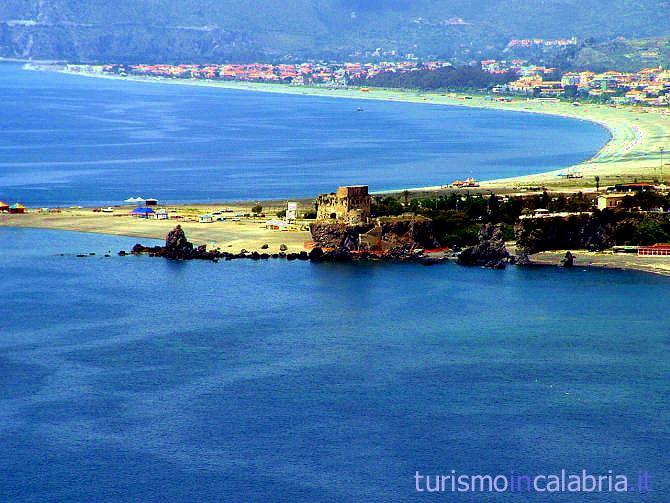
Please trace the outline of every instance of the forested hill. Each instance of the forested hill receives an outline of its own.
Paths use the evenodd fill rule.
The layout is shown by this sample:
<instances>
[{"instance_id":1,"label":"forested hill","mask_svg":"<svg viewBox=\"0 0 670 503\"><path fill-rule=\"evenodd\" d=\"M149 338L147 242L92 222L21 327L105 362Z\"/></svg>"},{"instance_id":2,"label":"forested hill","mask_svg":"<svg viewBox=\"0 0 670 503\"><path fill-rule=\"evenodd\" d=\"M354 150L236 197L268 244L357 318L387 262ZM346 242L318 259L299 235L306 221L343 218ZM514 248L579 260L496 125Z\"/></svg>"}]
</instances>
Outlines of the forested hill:
<instances>
[{"instance_id":1,"label":"forested hill","mask_svg":"<svg viewBox=\"0 0 670 503\"><path fill-rule=\"evenodd\" d=\"M372 52L379 47L384 52L413 53L418 56L457 57L464 61L502 50L511 38L541 37L546 38L578 37L604 39L620 36L636 38L670 34L670 0L272 0L1 0L0 5L0 56L6 57L87 61L210 62L262 60L275 60L289 56L297 58L347 58Z\"/></svg>"}]
</instances>

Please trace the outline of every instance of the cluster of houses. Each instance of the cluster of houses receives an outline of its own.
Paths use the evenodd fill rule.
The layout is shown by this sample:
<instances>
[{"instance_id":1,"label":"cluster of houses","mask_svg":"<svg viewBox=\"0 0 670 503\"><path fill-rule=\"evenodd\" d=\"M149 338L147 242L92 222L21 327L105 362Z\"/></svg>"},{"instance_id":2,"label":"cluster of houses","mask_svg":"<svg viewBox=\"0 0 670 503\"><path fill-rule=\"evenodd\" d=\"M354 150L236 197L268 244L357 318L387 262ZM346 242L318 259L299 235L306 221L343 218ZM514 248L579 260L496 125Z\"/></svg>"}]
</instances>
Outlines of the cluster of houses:
<instances>
[{"instance_id":1,"label":"cluster of houses","mask_svg":"<svg viewBox=\"0 0 670 503\"><path fill-rule=\"evenodd\" d=\"M540 38L526 39L513 39L507 44L507 49L524 48L547 48L576 46L578 42L576 37L565 39L544 39Z\"/></svg>"},{"instance_id":2,"label":"cluster of houses","mask_svg":"<svg viewBox=\"0 0 670 503\"><path fill-rule=\"evenodd\" d=\"M151 77L214 80L229 80L247 82L275 82L296 85L316 85L347 86L351 81L371 78L385 72L404 73L422 70L434 71L441 68L453 66L451 62L440 60L423 61L413 60L404 60L372 63L346 62L308 62L292 64L265 64L261 63L196 65L190 64L123 65L119 64L99 66L83 65L68 65L68 71L87 72L126 76L131 75ZM652 106L670 106L670 71L662 68L649 68L632 73L613 71L598 73L588 71L561 73L555 68L536 65L522 59L501 60L487 59L480 62L482 71L492 74L512 74L518 76L518 80L493 88L493 93L501 95L511 94L547 98L558 98L566 96L599 98L618 104L640 104ZM575 43L573 39L557 40L530 39L510 41L516 47L530 47L538 45L563 46Z\"/></svg>"},{"instance_id":3,"label":"cluster of houses","mask_svg":"<svg viewBox=\"0 0 670 503\"><path fill-rule=\"evenodd\" d=\"M461 189L462 188L475 188L480 186L479 182L475 179L471 177L464 180L457 180L453 181L450 185L451 188Z\"/></svg>"},{"instance_id":4,"label":"cluster of houses","mask_svg":"<svg viewBox=\"0 0 670 503\"><path fill-rule=\"evenodd\" d=\"M500 60L492 59L487 59L480 62L482 70L493 75L497 75L512 74L521 77L526 77L540 75L544 78L556 78L559 74L558 69L549 67L532 64L523 59Z\"/></svg>"},{"instance_id":5,"label":"cluster of houses","mask_svg":"<svg viewBox=\"0 0 670 503\"><path fill-rule=\"evenodd\" d=\"M126 76L131 75L170 78L243 81L252 82L274 82L303 85L323 84L345 86L352 80L370 78L384 72L404 73L420 70L432 70L453 65L446 61L429 61L421 62L409 60L372 63L345 62L341 63L324 63L308 62L297 64L272 64L252 63L248 64L172 65L165 64L149 65L111 65L97 66L67 65L70 71L81 71Z\"/></svg>"},{"instance_id":6,"label":"cluster of houses","mask_svg":"<svg viewBox=\"0 0 670 503\"><path fill-rule=\"evenodd\" d=\"M569 92L571 97L586 97L600 99L617 104L656 106L670 106L670 71L662 68L647 68L634 73L611 71L596 73L588 71L580 72L570 72L557 76L554 69L549 69L541 67L523 69L519 79L506 85L494 88L494 93L504 93L519 94L537 97L566 97ZM492 63L488 64L489 69L496 66Z\"/></svg>"},{"instance_id":7,"label":"cluster of houses","mask_svg":"<svg viewBox=\"0 0 670 503\"><path fill-rule=\"evenodd\" d=\"M10 205L0 200L0 213L22 214L26 212L26 208L21 204L17 203Z\"/></svg>"}]
</instances>

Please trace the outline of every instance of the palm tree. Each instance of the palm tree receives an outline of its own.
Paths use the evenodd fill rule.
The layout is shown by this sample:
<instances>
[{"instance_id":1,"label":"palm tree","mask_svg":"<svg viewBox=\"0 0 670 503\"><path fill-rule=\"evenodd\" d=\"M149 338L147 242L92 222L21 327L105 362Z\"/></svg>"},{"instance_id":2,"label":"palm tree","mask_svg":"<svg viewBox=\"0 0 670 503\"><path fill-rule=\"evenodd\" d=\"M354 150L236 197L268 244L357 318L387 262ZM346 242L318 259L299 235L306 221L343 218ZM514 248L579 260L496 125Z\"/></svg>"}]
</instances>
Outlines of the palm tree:
<instances>
[{"instance_id":1,"label":"palm tree","mask_svg":"<svg viewBox=\"0 0 670 503\"><path fill-rule=\"evenodd\" d=\"M596 192L599 192L600 178L600 177L596 175L595 177L596 187Z\"/></svg>"}]
</instances>

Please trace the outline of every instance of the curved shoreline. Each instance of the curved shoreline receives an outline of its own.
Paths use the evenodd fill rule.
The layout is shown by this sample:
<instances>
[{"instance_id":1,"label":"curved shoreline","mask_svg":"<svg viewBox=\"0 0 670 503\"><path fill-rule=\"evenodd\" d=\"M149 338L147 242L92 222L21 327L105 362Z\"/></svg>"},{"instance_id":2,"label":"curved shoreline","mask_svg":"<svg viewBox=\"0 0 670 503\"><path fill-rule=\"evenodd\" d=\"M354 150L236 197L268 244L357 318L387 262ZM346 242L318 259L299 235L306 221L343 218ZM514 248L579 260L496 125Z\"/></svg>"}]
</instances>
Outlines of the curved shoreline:
<instances>
[{"instance_id":1,"label":"curved shoreline","mask_svg":"<svg viewBox=\"0 0 670 503\"><path fill-rule=\"evenodd\" d=\"M292 86L283 84L254 83L230 81L205 81L151 77L125 77L89 72L76 72L65 69L56 69L61 73L77 76L144 83L155 83L169 85L184 85L281 94L427 104L542 114L587 121L598 125L609 131L610 139L589 159L557 169L525 175L490 180L481 182L483 188L517 188L522 185L540 185L557 190L570 190L587 189L595 185L595 176L599 176L601 185L620 183L627 180L651 180L660 176L660 147L670 145L670 110L589 104L574 106L570 103L517 99L510 102L499 102L488 100L481 96L471 96L466 99L465 95L375 88L364 94L357 89ZM452 180L445 180L442 186L410 187L383 191L379 193L392 193L404 190L415 191L433 191L442 189ZM566 179L558 176L568 170L581 173L583 178ZM41 67L26 64L26 69L54 71L52 67Z\"/></svg>"}]
</instances>

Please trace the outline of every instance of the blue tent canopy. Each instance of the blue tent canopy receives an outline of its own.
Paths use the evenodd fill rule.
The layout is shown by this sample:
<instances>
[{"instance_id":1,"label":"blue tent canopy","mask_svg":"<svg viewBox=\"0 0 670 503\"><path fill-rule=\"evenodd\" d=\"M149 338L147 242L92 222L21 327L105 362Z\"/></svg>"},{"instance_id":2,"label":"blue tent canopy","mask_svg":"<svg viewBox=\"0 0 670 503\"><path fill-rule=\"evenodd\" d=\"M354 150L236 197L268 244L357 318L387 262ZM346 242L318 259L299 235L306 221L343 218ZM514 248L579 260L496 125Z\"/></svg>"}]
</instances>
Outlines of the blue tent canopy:
<instances>
[{"instance_id":1,"label":"blue tent canopy","mask_svg":"<svg viewBox=\"0 0 670 503\"><path fill-rule=\"evenodd\" d=\"M147 216L155 213L153 209L145 207L139 207L137 208L136 208L131 211L131 215L143 216Z\"/></svg>"}]
</instances>

